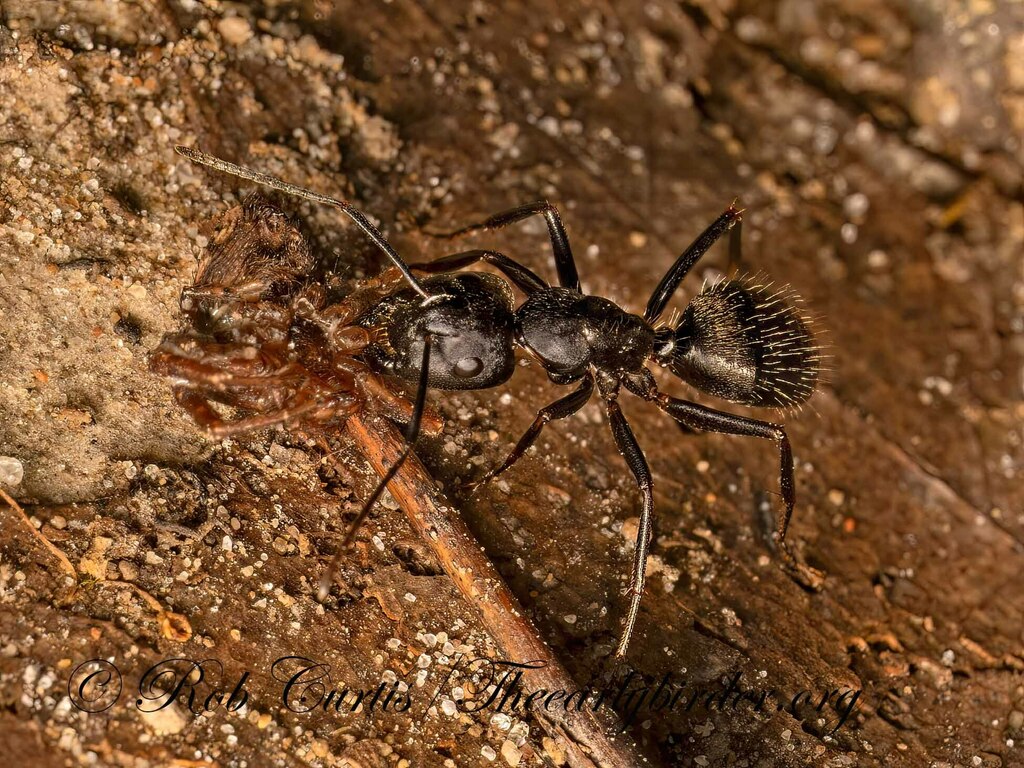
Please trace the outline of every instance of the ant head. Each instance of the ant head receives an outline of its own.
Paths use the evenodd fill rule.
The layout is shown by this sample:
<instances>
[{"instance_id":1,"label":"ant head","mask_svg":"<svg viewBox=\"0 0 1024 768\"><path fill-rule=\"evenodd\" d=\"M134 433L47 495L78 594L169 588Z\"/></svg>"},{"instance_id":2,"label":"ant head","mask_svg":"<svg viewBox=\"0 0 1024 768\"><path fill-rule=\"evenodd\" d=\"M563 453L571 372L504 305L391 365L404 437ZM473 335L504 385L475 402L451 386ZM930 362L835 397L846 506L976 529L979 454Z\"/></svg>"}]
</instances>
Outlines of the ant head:
<instances>
[{"instance_id":1,"label":"ant head","mask_svg":"<svg viewBox=\"0 0 1024 768\"><path fill-rule=\"evenodd\" d=\"M505 282L491 275L480 273L457 273L429 278L421 284L432 295L426 302L410 288L383 299L363 323L373 329L374 342L367 354L386 372L408 380L417 380L420 375L425 335L431 336L428 384L432 388L449 390L478 389L496 386L508 380L514 371L513 296Z\"/></svg>"},{"instance_id":2,"label":"ant head","mask_svg":"<svg viewBox=\"0 0 1024 768\"><path fill-rule=\"evenodd\" d=\"M690 384L712 395L751 406L784 408L804 403L814 391L821 370L822 356L809 327L809 320L793 305L800 300L786 288L778 289L749 280L725 280L707 287L689 303L677 327L659 330L655 351L656 361Z\"/></svg>"}]
</instances>

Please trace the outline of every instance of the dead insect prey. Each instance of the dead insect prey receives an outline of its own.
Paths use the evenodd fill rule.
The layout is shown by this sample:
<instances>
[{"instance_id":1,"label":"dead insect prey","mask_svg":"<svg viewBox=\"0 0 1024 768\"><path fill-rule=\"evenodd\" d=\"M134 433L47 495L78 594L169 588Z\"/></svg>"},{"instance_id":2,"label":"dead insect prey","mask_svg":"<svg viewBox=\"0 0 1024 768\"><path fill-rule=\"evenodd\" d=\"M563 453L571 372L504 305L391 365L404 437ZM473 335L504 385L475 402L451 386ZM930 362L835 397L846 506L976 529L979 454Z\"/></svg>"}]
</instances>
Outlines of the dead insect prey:
<instances>
[{"instance_id":1,"label":"dead insect prey","mask_svg":"<svg viewBox=\"0 0 1024 768\"><path fill-rule=\"evenodd\" d=\"M445 235L452 237L483 229L497 229L536 215L544 216L553 248L558 285L553 287L527 267L494 250L469 250L426 263L407 265L366 217L348 204L180 146L177 151L197 162L277 189L342 209L385 253L395 266L339 299L311 275L314 262L307 243L281 212L255 195L231 211L202 259L194 284L182 292L186 329L166 337L150 359L153 370L172 379L175 398L215 438L276 425L305 432L333 428L361 408L372 408L406 424L406 449L367 500L346 534L347 543L423 431L437 433L442 424L425 406L427 389L467 390L499 386L512 376L517 346L541 363L553 383L575 386L572 392L542 409L503 463L473 483L477 486L510 468L532 445L548 422L575 414L597 392L604 403L617 447L634 475L643 500L629 589L630 602L616 656L624 656L638 615L652 533L653 500L651 471L617 400L621 389L654 403L687 431L709 431L770 439L778 445L783 506L777 521L777 540L784 563L806 586L817 588L822 574L797 561L784 540L795 501L791 446L782 426L721 411L661 393L647 364L652 362L710 395L757 407L782 408L806 402L817 384L822 359L805 319L792 303L793 295L747 281L726 280L706 287L688 304L676 325L659 322L670 299L695 263L729 229L736 249L741 212L731 205L681 254L656 287L642 316L629 313L605 298L583 294L570 245L556 209L547 202L530 203ZM382 375L418 382L413 403L390 390ZM462 271L481 261L494 266L508 281L488 273ZM213 408L213 402L235 407L238 417L230 421ZM512 286L527 296L517 308ZM322 590L329 586L334 566L326 572Z\"/></svg>"}]
</instances>

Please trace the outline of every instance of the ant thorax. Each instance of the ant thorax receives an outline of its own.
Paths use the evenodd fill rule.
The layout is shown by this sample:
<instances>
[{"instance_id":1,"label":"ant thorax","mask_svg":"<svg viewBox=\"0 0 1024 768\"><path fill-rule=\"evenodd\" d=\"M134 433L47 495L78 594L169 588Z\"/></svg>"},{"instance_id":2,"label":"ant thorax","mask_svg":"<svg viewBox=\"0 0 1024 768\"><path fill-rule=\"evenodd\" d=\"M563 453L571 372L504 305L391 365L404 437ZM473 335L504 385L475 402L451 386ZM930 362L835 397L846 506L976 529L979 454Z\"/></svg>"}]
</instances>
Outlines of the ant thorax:
<instances>
[{"instance_id":1,"label":"ant thorax","mask_svg":"<svg viewBox=\"0 0 1024 768\"><path fill-rule=\"evenodd\" d=\"M537 356L553 379L557 381L575 380L585 374L590 366L609 372L638 372L653 352L655 334L653 328L639 316L627 312L609 300L602 297L584 295L569 289L553 287L533 293L516 313L520 342Z\"/></svg>"}]
</instances>

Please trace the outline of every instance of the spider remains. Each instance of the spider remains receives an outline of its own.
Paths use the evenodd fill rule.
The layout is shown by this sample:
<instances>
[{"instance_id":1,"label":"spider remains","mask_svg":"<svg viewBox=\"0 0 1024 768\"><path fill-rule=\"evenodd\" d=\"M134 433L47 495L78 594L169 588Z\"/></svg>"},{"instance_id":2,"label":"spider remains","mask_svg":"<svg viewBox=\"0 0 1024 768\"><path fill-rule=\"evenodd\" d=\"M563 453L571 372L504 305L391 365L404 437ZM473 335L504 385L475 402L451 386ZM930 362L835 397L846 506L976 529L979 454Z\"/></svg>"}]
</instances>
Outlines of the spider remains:
<instances>
[{"instance_id":1,"label":"spider remains","mask_svg":"<svg viewBox=\"0 0 1024 768\"><path fill-rule=\"evenodd\" d=\"M638 615L652 533L653 498L651 469L617 402L622 389L655 404L688 432L707 431L770 439L779 448L782 506L775 536L784 565L808 588L819 588L823 575L795 559L784 540L795 502L791 446L783 426L724 412L660 392L647 363L653 362L703 392L742 404L773 409L799 405L814 393L822 358L792 294L743 280L725 280L706 287L693 298L675 325L659 322L668 302L699 258L740 220L741 212L730 205L677 259L654 290L642 315L631 314L607 299L583 294L570 245L556 209L545 201L523 205L443 236L453 237L484 229L497 229L539 214L546 219L559 283L553 287L528 268L494 250L471 250L408 266L375 226L348 202L325 196L187 148L176 150L193 161L263 185L341 209L388 257L395 267L338 300L310 276L314 260L303 238L279 211L255 195L233 210L202 260L194 284L182 293L182 306L189 328L165 338L150 360L155 371L171 378L176 399L215 438L276 425L313 432L338 425L358 409L371 406L406 424L406 450L369 497L347 532L346 545L423 431L439 432L440 419L424 408L427 389L466 390L498 386L512 377L517 346L539 362L556 385L574 385L573 391L542 409L503 463L473 483L478 485L513 467L549 422L575 414L597 392L605 405L614 439L643 496L629 589L630 602L616 656L625 655ZM418 382L413 404L390 390L381 375ZM236 407L241 416L227 421L212 407L214 402ZM463 270L481 261L490 264L505 277ZM343 546L320 586L325 594ZM526 296L517 308L512 285Z\"/></svg>"}]
</instances>

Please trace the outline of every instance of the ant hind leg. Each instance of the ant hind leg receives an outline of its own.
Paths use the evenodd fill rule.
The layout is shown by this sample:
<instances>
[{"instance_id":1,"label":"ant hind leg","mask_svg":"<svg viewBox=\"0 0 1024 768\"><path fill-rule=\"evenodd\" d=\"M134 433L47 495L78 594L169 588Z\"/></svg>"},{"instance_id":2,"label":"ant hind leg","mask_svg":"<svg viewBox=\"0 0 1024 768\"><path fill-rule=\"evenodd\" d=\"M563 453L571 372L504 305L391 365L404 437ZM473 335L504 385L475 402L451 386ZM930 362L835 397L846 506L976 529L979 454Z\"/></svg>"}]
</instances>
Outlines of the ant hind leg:
<instances>
[{"instance_id":1,"label":"ant hind leg","mask_svg":"<svg viewBox=\"0 0 1024 768\"><path fill-rule=\"evenodd\" d=\"M691 429L743 436L750 436L773 440L778 445L780 464L780 487L784 508L777 520L776 536L780 554L786 566L802 586L815 591L821 590L824 579L823 573L797 560L786 540L787 531L795 504L795 493L792 450L786 431L782 426L717 410L659 393L652 398L654 403L680 423Z\"/></svg>"},{"instance_id":2,"label":"ant hind leg","mask_svg":"<svg viewBox=\"0 0 1024 768\"><path fill-rule=\"evenodd\" d=\"M630 427L613 395L606 398L606 405L614 438L633 475L642 494L642 509L639 521L629 588L630 602L620 640L614 655L620 659L625 656L636 624L645 583L646 567L650 544L653 538L653 480L648 464Z\"/></svg>"}]
</instances>

